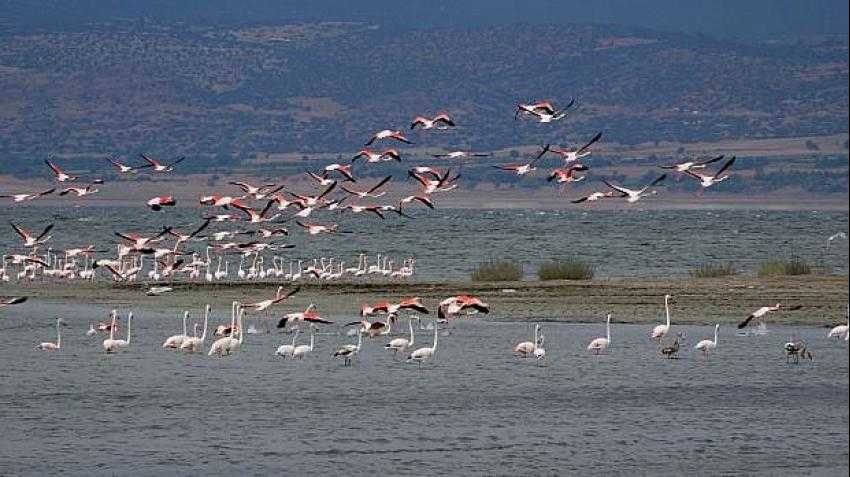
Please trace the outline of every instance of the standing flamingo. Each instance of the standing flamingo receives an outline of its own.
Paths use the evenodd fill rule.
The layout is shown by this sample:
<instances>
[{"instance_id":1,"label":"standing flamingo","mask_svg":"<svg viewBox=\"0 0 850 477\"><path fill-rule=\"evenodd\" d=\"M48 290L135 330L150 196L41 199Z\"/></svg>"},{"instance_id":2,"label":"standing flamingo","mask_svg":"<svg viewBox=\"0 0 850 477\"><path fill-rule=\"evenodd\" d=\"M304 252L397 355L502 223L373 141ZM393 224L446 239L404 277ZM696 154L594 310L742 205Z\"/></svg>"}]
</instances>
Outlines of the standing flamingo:
<instances>
[{"instance_id":1,"label":"standing flamingo","mask_svg":"<svg viewBox=\"0 0 850 477\"><path fill-rule=\"evenodd\" d=\"M200 337L192 337L186 338L181 344L179 349L190 352L194 352L203 351L204 344L206 337L208 326L209 315L211 310L211 307L208 303L205 308L204 318L203 331Z\"/></svg>"},{"instance_id":2,"label":"standing flamingo","mask_svg":"<svg viewBox=\"0 0 850 477\"><path fill-rule=\"evenodd\" d=\"M415 338L414 331L412 323L412 318L409 321L409 331L410 337L409 339L403 338L398 338L391 340L386 346L385 344L385 349L392 350L394 351L393 359L395 360L399 351L404 352L415 344Z\"/></svg>"},{"instance_id":3,"label":"standing flamingo","mask_svg":"<svg viewBox=\"0 0 850 477\"><path fill-rule=\"evenodd\" d=\"M668 333L670 329L671 325L670 321L670 317L669 300L673 297L668 294L665 297L665 302L666 324L658 325L654 327L650 334L650 339L654 341L660 342Z\"/></svg>"},{"instance_id":4,"label":"standing flamingo","mask_svg":"<svg viewBox=\"0 0 850 477\"><path fill-rule=\"evenodd\" d=\"M420 368L423 361L429 359L433 359L435 356L437 347L438 339L438 328L435 324L434 328L434 332L433 343L431 347L423 347L418 349L414 351L409 355L408 360L409 361L413 360L418 362Z\"/></svg>"},{"instance_id":5,"label":"standing flamingo","mask_svg":"<svg viewBox=\"0 0 850 477\"><path fill-rule=\"evenodd\" d=\"M538 343L540 326L539 324L535 324L534 335L534 342L528 341L522 342L516 345L514 349L514 353L523 358L527 358L533 355Z\"/></svg>"},{"instance_id":6,"label":"standing flamingo","mask_svg":"<svg viewBox=\"0 0 850 477\"><path fill-rule=\"evenodd\" d=\"M606 350L610 346L611 342L611 336L610 325L611 315L609 312L606 319L606 338L597 338L591 341L587 348L589 351L593 351L597 355Z\"/></svg>"},{"instance_id":7,"label":"standing flamingo","mask_svg":"<svg viewBox=\"0 0 850 477\"><path fill-rule=\"evenodd\" d=\"M36 349L43 351L55 351L61 349L61 333L60 326L61 318L57 317L56 322L57 341L55 343L49 342L44 342L39 344Z\"/></svg>"},{"instance_id":8,"label":"standing flamingo","mask_svg":"<svg viewBox=\"0 0 850 477\"><path fill-rule=\"evenodd\" d=\"M179 349L184 341L188 338L187 329L187 322L189 314L189 311L184 311L182 318L183 332L182 334L173 335L166 339L162 346L164 348Z\"/></svg>"},{"instance_id":9,"label":"standing flamingo","mask_svg":"<svg viewBox=\"0 0 850 477\"><path fill-rule=\"evenodd\" d=\"M714 341L707 339L702 340L695 345L695 349L703 352L704 356L708 357L710 353L714 351L717 347L718 343L718 338L719 324L715 324Z\"/></svg>"}]
</instances>

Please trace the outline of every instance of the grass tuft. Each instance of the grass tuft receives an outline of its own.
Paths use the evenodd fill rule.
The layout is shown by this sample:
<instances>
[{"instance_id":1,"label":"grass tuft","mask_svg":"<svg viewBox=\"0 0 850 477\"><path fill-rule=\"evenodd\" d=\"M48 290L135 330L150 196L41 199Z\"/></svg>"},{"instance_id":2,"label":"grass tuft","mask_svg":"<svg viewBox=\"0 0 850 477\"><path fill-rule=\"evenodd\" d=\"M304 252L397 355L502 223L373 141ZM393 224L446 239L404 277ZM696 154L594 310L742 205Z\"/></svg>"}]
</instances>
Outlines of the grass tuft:
<instances>
[{"instance_id":1,"label":"grass tuft","mask_svg":"<svg viewBox=\"0 0 850 477\"><path fill-rule=\"evenodd\" d=\"M737 275L737 273L733 266L729 263L705 263L690 272L692 278L717 278Z\"/></svg>"},{"instance_id":2,"label":"grass tuft","mask_svg":"<svg viewBox=\"0 0 850 477\"><path fill-rule=\"evenodd\" d=\"M789 260L772 260L761 264L758 271L758 277L784 276L807 275L812 273L812 266L797 256Z\"/></svg>"},{"instance_id":3,"label":"grass tuft","mask_svg":"<svg viewBox=\"0 0 850 477\"><path fill-rule=\"evenodd\" d=\"M591 265L572 258L562 260L558 260L546 263L540 265L537 272L539 279L543 281L552 280L588 280L593 278L594 274L594 267Z\"/></svg>"},{"instance_id":4,"label":"grass tuft","mask_svg":"<svg viewBox=\"0 0 850 477\"><path fill-rule=\"evenodd\" d=\"M508 261L488 261L490 262L479 263L471 275L472 280L478 282L520 281L523 276L523 266L519 263Z\"/></svg>"}]
</instances>

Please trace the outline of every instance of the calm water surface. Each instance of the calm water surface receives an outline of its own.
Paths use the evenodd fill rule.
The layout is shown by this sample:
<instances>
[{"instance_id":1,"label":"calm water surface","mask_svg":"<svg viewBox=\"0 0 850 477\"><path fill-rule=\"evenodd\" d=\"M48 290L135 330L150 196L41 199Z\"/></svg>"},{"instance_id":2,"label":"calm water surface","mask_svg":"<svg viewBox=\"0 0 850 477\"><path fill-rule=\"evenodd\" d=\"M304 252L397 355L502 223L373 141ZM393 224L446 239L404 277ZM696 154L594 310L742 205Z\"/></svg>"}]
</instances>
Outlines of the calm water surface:
<instances>
[{"instance_id":1,"label":"calm water surface","mask_svg":"<svg viewBox=\"0 0 850 477\"><path fill-rule=\"evenodd\" d=\"M99 338L85 337L88 320L106 310L48 304L3 310L0 325L0 423L0 473L42 475L60 470L66 475L239 474L327 475L333 473L392 475L513 475L738 474L847 475L848 467L848 343L827 340L823 328L774 327L767 337L741 338L722 328L718 353L708 361L690 350L695 342L713 334L713 327L681 327L689 339L680 360L661 359L646 338L647 326L613 325L613 347L608 355L595 357L583 351L588 341L604 333L604 325L544 324L549 361L543 366L511 358L510 350L517 342L531 339L531 324L465 321L439 340L437 360L421 366L395 361L382 347L385 339L370 340L350 369L329 358L334 347L351 340L331 327L318 337L314 354L301 362L284 361L272 355L279 344L290 341L290 335L247 335L241 352L224 360L164 351L160 342L176 331L176 317L137 312L130 350L117 355L103 355ZM808 340L815 355L815 362L787 366L780 347L790 335ZM67 320L61 353L42 353L32 349L37 342L56 339L48 317L61 312ZM430 345L432 333L423 330L416 335L417 344ZM220 309L215 311L213 322L225 321Z\"/></svg>"}]
</instances>

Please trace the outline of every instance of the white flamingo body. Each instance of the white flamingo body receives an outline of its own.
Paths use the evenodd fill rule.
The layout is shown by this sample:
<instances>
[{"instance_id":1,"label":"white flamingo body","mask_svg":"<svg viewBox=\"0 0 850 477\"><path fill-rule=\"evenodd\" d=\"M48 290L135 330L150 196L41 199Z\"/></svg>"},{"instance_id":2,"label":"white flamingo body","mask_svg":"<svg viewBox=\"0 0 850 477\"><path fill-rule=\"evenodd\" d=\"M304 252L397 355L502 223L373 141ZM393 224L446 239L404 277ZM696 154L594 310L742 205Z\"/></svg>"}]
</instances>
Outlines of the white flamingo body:
<instances>
[{"instance_id":1,"label":"white flamingo body","mask_svg":"<svg viewBox=\"0 0 850 477\"><path fill-rule=\"evenodd\" d=\"M714 341L707 339L702 340L695 345L695 349L701 351L706 355L716 350L718 343L718 338L719 324L715 324Z\"/></svg>"},{"instance_id":2,"label":"white flamingo body","mask_svg":"<svg viewBox=\"0 0 850 477\"><path fill-rule=\"evenodd\" d=\"M187 331L187 321L189 313L188 311L184 311L182 318L183 332L182 334L174 335L166 339L162 346L163 348L172 349L179 349L184 341L188 338Z\"/></svg>"},{"instance_id":3,"label":"white flamingo body","mask_svg":"<svg viewBox=\"0 0 850 477\"><path fill-rule=\"evenodd\" d=\"M438 339L438 327L434 325L434 332L433 343L431 347L423 347L418 349L414 351L409 355L408 360L417 361L420 366L423 361L434 358L436 354Z\"/></svg>"},{"instance_id":4,"label":"white flamingo body","mask_svg":"<svg viewBox=\"0 0 850 477\"><path fill-rule=\"evenodd\" d=\"M200 337L195 336L186 338L180 345L180 349L189 352L196 352L203 351L204 344L206 337L208 326L208 321L211 308L211 305L206 305L204 318L203 331Z\"/></svg>"},{"instance_id":5,"label":"white flamingo body","mask_svg":"<svg viewBox=\"0 0 850 477\"><path fill-rule=\"evenodd\" d=\"M611 318L611 314L609 313L606 319L606 337L602 338L597 338L591 341L587 347L588 351L592 351L598 354L606 350L610 346L611 342L610 322Z\"/></svg>"},{"instance_id":6,"label":"white flamingo body","mask_svg":"<svg viewBox=\"0 0 850 477\"><path fill-rule=\"evenodd\" d=\"M650 338L655 341L661 341L669 332L671 325L670 320L669 299L672 297L669 295L665 295L665 305L666 323L661 325L657 325L650 333Z\"/></svg>"},{"instance_id":7,"label":"white flamingo body","mask_svg":"<svg viewBox=\"0 0 850 477\"><path fill-rule=\"evenodd\" d=\"M61 319L57 317L56 324L57 339L55 343L51 342L44 342L39 344L36 348L42 351L56 351L61 349L61 336L60 323Z\"/></svg>"}]
</instances>

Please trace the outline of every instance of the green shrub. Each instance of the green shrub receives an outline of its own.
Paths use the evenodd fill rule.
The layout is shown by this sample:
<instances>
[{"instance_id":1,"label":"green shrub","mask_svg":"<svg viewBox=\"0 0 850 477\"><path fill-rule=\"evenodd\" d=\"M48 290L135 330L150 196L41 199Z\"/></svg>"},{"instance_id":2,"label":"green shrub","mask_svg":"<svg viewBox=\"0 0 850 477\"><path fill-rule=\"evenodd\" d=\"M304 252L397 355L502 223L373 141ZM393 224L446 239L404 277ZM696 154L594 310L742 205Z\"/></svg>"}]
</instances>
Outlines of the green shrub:
<instances>
[{"instance_id":1,"label":"green shrub","mask_svg":"<svg viewBox=\"0 0 850 477\"><path fill-rule=\"evenodd\" d=\"M705 263L690 272L692 278L716 278L736 275L737 273L733 266L729 263L722 264L716 263Z\"/></svg>"},{"instance_id":2,"label":"green shrub","mask_svg":"<svg viewBox=\"0 0 850 477\"><path fill-rule=\"evenodd\" d=\"M521 264L515 262L505 261L491 261L478 264L471 276L473 281L482 282L513 281L520 281L523 276L523 268Z\"/></svg>"},{"instance_id":3,"label":"green shrub","mask_svg":"<svg viewBox=\"0 0 850 477\"><path fill-rule=\"evenodd\" d=\"M806 262L798 257L795 257L790 260L773 260L761 264L758 271L758 277L782 276L803 275L807 275L812 273L812 267Z\"/></svg>"},{"instance_id":4,"label":"green shrub","mask_svg":"<svg viewBox=\"0 0 850 477\"><path fill-rule=\"evenodd\" d=\"M558 260L546 263L540 265L537 272L539 279L544 281L549 280L588 280L593 278L594 274L594 266L571 258L564 260Z\"/></svg>"}]
</instances>

